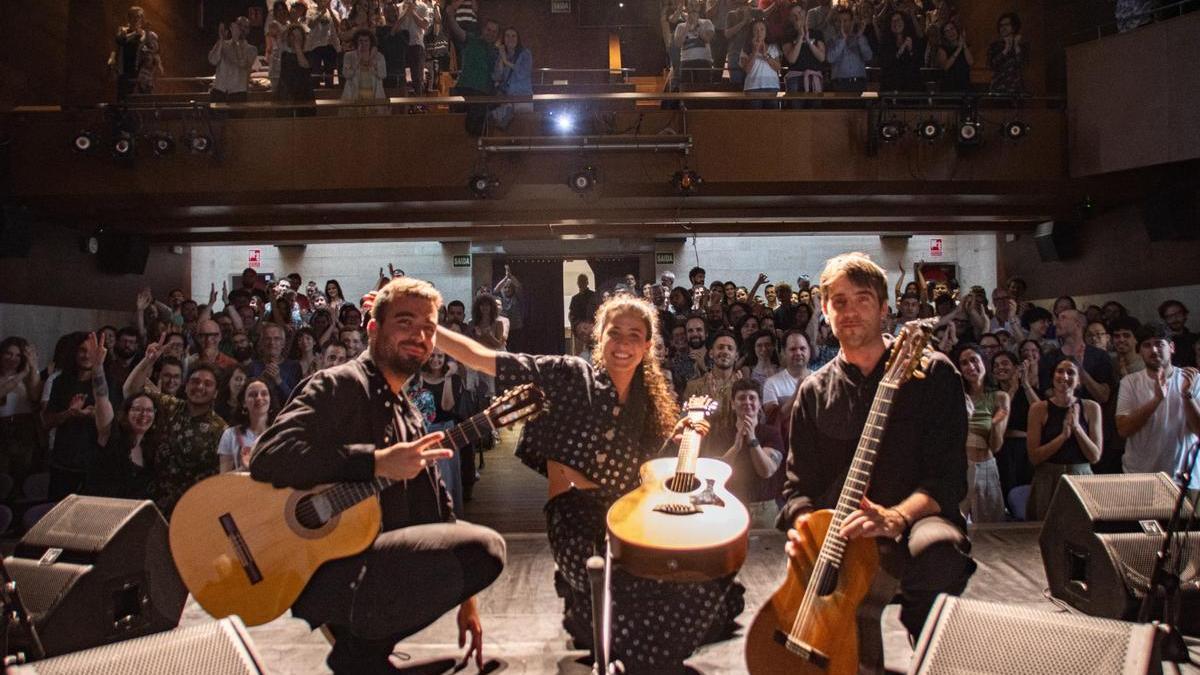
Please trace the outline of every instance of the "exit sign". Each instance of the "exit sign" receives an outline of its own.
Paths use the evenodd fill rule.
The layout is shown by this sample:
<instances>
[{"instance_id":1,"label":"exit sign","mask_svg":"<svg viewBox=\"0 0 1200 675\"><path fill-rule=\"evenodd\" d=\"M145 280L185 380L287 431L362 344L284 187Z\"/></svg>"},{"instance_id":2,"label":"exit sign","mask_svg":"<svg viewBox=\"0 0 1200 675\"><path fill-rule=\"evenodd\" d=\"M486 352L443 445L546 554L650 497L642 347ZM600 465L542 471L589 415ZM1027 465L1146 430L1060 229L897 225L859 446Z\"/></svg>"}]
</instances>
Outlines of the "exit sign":
<instances>
[{"instance_id":1,"label":"exit sign","mask_svg":"<svg viewBox=\"0 0 1200 675\"><path fill-rule=\"evenodd\" d=\"M674 254L671 252L656 252L655 257L656 255L655 261L657 265L674 265Z\"/></svg>"},{"instance_id":2,"label":"exit sign","mask_svg":"<svg viewBox=\"0 0 1200 675\"><path fill-rule=\"evenodd\" d=\"M567 14L571 13L571 0L551 0L550 5L552 14Z\"/></svg>"},{"instance_id":3,"label":"exit sign","mask_svg":"<svg viewBox=\"0 0 1200 675\"><path fill-rule=\"evenodd\" d=\"M468 254L464 255L453 255L453 267L458 268L467 267L471 267L471 255Z\"/></svg>"}]
</instances>

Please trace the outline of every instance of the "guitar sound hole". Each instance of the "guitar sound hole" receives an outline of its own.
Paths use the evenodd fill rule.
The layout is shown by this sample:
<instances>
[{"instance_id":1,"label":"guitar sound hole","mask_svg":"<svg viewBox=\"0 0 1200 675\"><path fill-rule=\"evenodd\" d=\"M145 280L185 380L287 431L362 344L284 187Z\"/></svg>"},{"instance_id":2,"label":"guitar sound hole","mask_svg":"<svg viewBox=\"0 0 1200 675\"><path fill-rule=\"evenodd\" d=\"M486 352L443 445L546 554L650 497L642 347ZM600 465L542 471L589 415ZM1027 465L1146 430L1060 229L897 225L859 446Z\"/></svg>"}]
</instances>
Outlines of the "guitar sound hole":
<instances>
[{"instance_id":1,"label":"guitar sound hole","mask_svg":"<svg viewBox=\"0 0 1200 675\"><path fill-rule=\"evenodd\" d=\"M667 488L673 492L684 493L690 493L700 487L700 481L692 474L676 474L667 481Z\"/></svg>"},{"instance_id":2,"label":"guitar sound hole","mask_svg":"<svg viewBox=\"0 0 1200 675\"><path fill-rule=\"evenodd\" d=\"M297 502L295 513L297 522L305 528L314 530L319 529L325 525L327 521L321 514L320 503L324 502L324 498L317 500L314 495L307 495Z\"/></svg>"}]
</instances>

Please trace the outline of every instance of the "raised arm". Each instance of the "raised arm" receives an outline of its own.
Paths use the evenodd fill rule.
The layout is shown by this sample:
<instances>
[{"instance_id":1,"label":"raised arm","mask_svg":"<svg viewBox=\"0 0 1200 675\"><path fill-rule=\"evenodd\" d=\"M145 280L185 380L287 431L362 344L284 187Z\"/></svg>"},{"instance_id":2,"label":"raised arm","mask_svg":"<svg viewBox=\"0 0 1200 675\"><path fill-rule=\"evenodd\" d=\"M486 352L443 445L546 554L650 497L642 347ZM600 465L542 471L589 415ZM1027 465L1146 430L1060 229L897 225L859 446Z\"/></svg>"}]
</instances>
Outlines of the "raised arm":
<instances>
[{"instance_id":1,"label":"raised arm","mask_svg":"<svg viewBox=\"0 0 1200 675\"><path fill-rule=\"evenodd\" d=\"M111 432L111 427L115 416L113 407L111 402L104 367L94 367L91 381L94 404L94 420L97 431L97 443L102 447L106 445ZM103 364L107 353L102 340L94 333L90 333L84 342L84 349L88 351L93 363Z\"/></svg>"},{"instance_id":2,"label":"raised arm","mask_svg":"<svg viewBox=\"0 0 1200 675\"><path fill-rule=\"evenodd\" d=\"M144 389L155 364L161 355L163 347L169 334L165 331L160 337L158 341L147 345L144 357L130 372L122 388L124 396L128 397L140 392Z\"/></svg>"},{"instance_id":3,"label":"raised arm","mask_svg":"<svg viewBox=\"0 0 1200 675\"><path fill-rule=\"evenodd\" d=\"M497 370L496 361L497 352L466 336L440 326L437 330L437 347L468 368L484 373L490 376L495 376Z\"/></svg>"}]
</instances>

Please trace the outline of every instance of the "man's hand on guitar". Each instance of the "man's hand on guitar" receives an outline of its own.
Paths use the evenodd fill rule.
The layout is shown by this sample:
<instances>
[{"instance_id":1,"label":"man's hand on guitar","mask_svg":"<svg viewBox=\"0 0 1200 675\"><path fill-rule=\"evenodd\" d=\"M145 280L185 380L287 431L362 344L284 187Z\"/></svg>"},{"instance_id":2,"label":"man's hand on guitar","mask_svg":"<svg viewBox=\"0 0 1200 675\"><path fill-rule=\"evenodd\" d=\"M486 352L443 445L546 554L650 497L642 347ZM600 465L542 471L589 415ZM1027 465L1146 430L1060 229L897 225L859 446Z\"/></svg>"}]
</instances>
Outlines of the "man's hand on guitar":
<instances>
[{"instance_id":1,"label":"man's hand on guitar","mask_svg":"<svg viewBox=\"0 0 1200 675\"><path fill-rule=\"evenodd\" d=\"M850 540L862 537L885 537L894 539L904 533L907 528L907 521L900 513L893 508L886 508L874 503L863 496L859 509L852 512L843 524L839 534L846 539Z\"/></svg>"},{"instance_id":2,"label":"man's hand on guitar","mask_svg":"<svg viewBox=\"0 0 1200 675\"><path fill-rule=\"evenodd\" d=\"M459 631L459 648L466 646L466 634L470 632L470 644L459 668L465 667L473 655L478 669L482 671L483 665L482 646L483 642L481 621L478 611L476 598L471 597L460 606L456 618Z\"/></svg>"},{"instance_id":3,"label":"man's hand on guitar","mask_svg":"<svg viewBox=\"0 0 1200 675\"><path fill-rule=\"evenodd\" d=\"M410 442L402 442L375 451L375 472L377 476L398 480L406 480L415 477L429 465L438 460L452 458L453 450L435 447L445 438L444 432L435 432Z\"/></svg>"}]
</instances>

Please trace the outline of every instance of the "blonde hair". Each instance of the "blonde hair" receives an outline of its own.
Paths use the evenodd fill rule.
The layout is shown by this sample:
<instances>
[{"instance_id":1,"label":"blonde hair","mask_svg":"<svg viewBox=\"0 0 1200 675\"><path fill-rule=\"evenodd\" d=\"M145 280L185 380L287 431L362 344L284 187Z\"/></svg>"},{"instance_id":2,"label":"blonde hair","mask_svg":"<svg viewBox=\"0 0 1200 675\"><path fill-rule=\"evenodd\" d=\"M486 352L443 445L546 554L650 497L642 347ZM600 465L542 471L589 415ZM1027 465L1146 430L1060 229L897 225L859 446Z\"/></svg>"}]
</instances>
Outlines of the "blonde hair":
<instances>
[{"instance_id":1,"label":"blonde hair","mask_svg":"<svg viewBox=\"0 0 1200 675\"><path fill-rule=\"evenodd\" d=\"M669 436L676 422L678 404L668 379L653 352L654 341L661 338L657 310L645 299L624 294L619 294L603 303L596 312L593 334L594 345L592 356L593 364L600 369L604 367L605 330L608 323L618 315L632 315L641 320L646 327L648 347L643 356L641 367L652 423L647 425L643 434L643 442L661 443L663 439Z\"/></svg>"},{"instance_id":2,"label":"blonde hair","mask_svg":"<svg viewBox=\"0 0 1200 675\"><path fill-rule=\"evenodd\" d=\"M440 293L433 285L426 281L412 277L405 276L393 279L382 287L377 293L370 315L372 320L379 321L386 307L399 296L412 296L427 300L434 304L435 308L442 305L442 297Z\"/></svg>"},{"instance_id":3,"label":"blonde hair","mask_svg":"<svg viewBox=\"0 0 1200 675\"><path fill-rule=\"evenodd\" d=\"M874 291L880 303L886 303L888 298L887 283L885 272L864 253L858 252L851 252L836 256L828 260L819 278L819 285L823 300L830 298L830 288L833 282L844 275L853 285L870 289Z\"/></svg>"}]
</instances>

